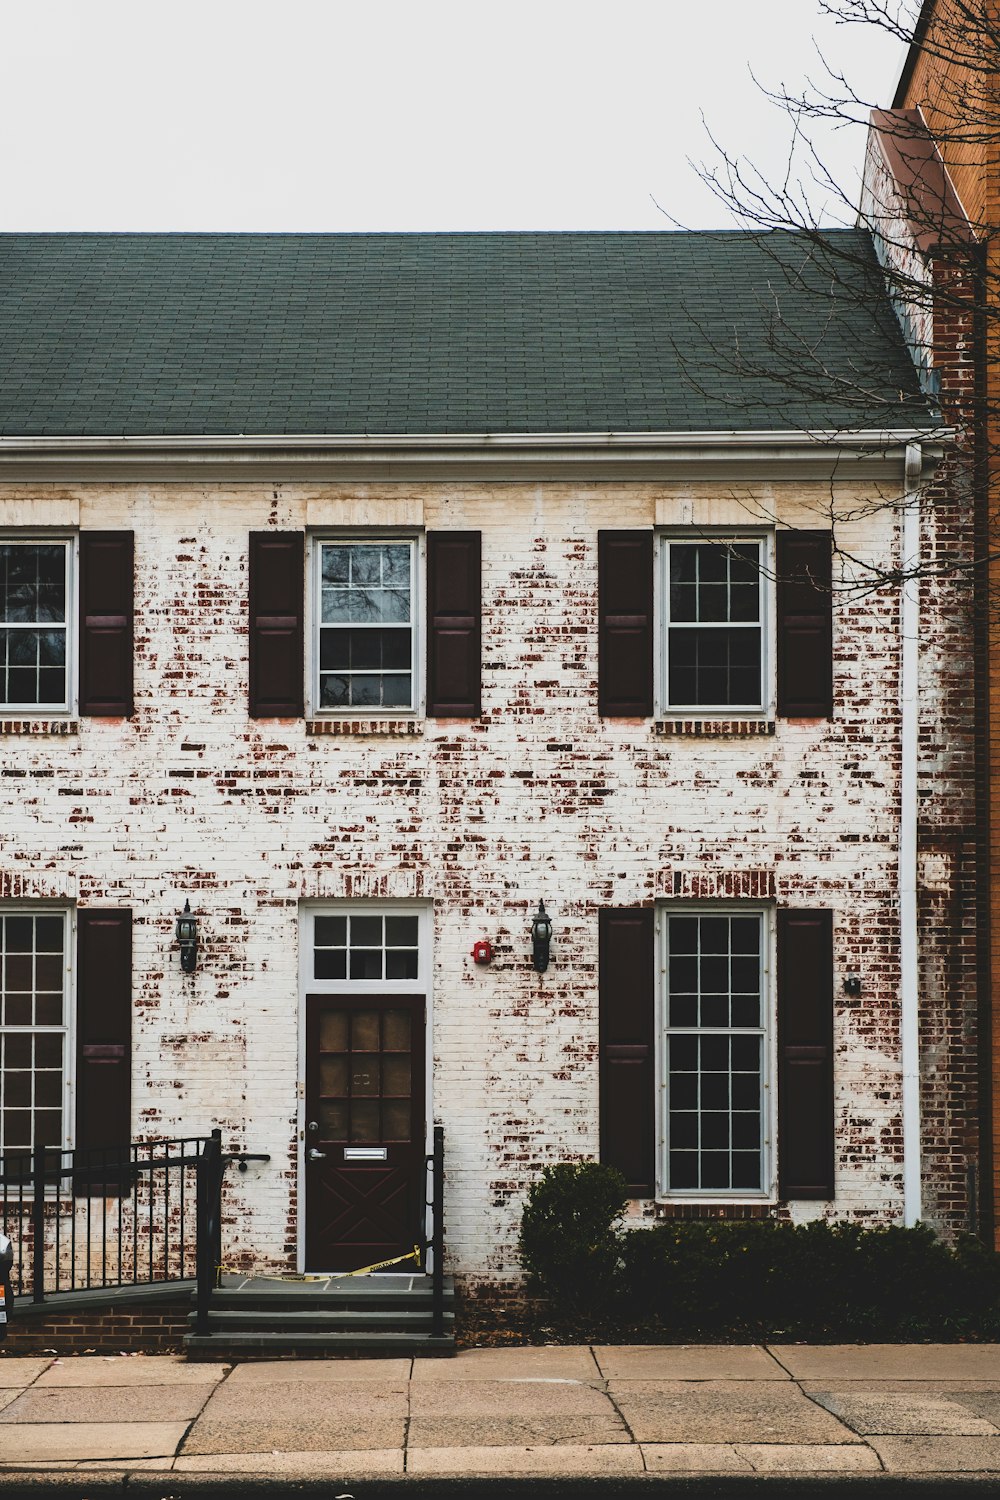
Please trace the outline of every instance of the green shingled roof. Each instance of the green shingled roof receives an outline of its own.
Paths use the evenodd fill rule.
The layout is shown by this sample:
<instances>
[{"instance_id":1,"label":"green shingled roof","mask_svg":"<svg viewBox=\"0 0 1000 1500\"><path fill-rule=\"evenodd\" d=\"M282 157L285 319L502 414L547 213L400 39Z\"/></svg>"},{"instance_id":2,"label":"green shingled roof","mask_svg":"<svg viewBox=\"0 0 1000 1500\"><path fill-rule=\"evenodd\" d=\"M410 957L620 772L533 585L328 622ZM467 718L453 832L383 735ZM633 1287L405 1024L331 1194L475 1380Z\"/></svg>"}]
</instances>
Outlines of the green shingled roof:
<instances>
[{"instance_id":1,"label":"green shingled roof","mask_svg":"<svg viewBox=\"0 0 1000 1500\"><path fill-rule=\"evenodd\" d=\"M16 234L0 236L0 433L4 436L176 436L647 432L904 426L929 420L900 332L881 288L869 239L859 231L833 231L818 251L797 235L723 233L215 234Z\"/></svg>"}]
</instances>

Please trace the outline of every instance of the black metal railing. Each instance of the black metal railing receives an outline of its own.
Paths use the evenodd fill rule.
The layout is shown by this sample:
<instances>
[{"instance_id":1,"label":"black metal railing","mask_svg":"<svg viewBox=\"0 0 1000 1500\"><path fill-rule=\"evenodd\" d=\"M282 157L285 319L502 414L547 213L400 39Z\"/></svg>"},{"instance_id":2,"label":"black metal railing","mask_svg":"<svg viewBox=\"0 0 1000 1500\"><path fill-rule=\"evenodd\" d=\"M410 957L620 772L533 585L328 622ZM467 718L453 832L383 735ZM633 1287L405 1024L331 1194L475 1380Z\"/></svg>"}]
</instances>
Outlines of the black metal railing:
<instances>
[{"instance_id":1,"label":"black metal railing","mask_svg":"<svg viewBox=\"0 0 1000 1500\"><path fill-rule=\"evenodd\" d=\"M63 1150L39 1147L30 1153L0 1155L0 1218L14 1246L12 1285L15 1295L30 1296L36 1304L57 1293L193 1280L197 1272L198 1218L198 1183L206 1150L221 1155L220 1132L208 1136L161 1139L102 1149Z\"/></svg>"},{"instance_id":2,"label":"black metal railing","mask_svg":"<svg viewBox=\"0 0 1000 1500\"><path fill-rule=\"evenodd\" d=\"M195 1301L196 1317L195 1330L198 1335L210 1335L210 1309L212 1293L221 1283L223 1265L222 1242L222 1191L226 1165L237 1161L240 1172L245 1172L249 1161L268 1162L270 1154L237 1152L223 1153L221 1146L221 1132L217 1128L205 1142L197 1163L196 1216L196 1280Z\"/></svg>"},{"instance_id":3,"label":"black metal railing","mask_svg":"<svg viewBox=\"0 0 1000 1500\"><path fill-rule=\"evenodd\" d=\"M444 1278L443 1261L444 1239L443 1225L444 1133L442 1125L434 1125L432 1151L426 1158L427 1178L426 1207L429 1211L430 1233L427 1233L425 1215L425 1263L428 1249L431 1256L432 1295L432 1337L444 1337Z\"/></svg>"},{"instance_id":4,"label":"black metal railing","mask_svg":"<svg viewBox=\"0 0 1000 1500\"><path fill-rule=\"evenodd\" d=\"M225 1167L219 1132L213 1132L202 1153L198 1166L197 1187L196 1319L195 1332L201 1336L209 1333L209 1313L211 1294L221 1279L222 1254L221 1231L222 1201L222 1185Z\"/></svg>"}]
</instances>

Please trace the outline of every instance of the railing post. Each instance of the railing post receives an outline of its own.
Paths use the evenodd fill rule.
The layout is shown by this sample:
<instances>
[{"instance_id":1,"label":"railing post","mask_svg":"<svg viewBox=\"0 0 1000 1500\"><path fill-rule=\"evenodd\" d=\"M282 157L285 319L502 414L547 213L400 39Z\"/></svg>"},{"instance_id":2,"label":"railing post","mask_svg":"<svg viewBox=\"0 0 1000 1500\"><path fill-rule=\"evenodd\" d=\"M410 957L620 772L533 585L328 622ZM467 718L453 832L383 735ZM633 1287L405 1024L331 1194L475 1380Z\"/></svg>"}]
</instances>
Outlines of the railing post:
<instances>
[{"instance_id":1,"label":"railing post","mask_svg":"<svg viewBox=\"0 0 1000 1500\"><path fill-rule=\"evenodd\" d=\"M222 1249L222 1189L225 1166L222 1153L222 1129L214 1128L210 1134L213 1146L211 1190L215 1229L212 1245L213 1288L221 1285Z\"/></svg>"},{"instance_id":2,"label":"railing post","mask_svg":"<svg viewBox=\"0 0 1000 1500\"><path fill-rule=\"evenodd\" d=\"M217 1269L221 1259L221 1196L222 1172L221 1131L213 1130L211 1137L206 1140L196 1168L196 1333L203 1336L209 1334L209 1310L212 1291L216 1283Z\"/></svg>"},{"instance_id":3,"label":"railing post","mask_svg":"<svg viewBox=\"0 0 1000 1500\"><path fill-rule=\"evenodd\" d=\"M432 1337L439 1338L444 1336L443 1208L443 1194L444 1134L442 1125L435 1125L433 1132L432 1208L433 1220L432 1321Z\"/></svg>"},{"instance_id":4,"label":"railing post","mask_svg":"<svg viewBox=\"0 0 1000 1500\"><path fill-rule=\"evenodd\" d=\"M32 1207L33 1265L33 1303L40 1303L44 1301L45 1291L44 1280L45 1229L44 1218L45 1184L45 1150L43 1146L36 1145L33 1150L33 1198Z\"/></svg>"}]
</instances>

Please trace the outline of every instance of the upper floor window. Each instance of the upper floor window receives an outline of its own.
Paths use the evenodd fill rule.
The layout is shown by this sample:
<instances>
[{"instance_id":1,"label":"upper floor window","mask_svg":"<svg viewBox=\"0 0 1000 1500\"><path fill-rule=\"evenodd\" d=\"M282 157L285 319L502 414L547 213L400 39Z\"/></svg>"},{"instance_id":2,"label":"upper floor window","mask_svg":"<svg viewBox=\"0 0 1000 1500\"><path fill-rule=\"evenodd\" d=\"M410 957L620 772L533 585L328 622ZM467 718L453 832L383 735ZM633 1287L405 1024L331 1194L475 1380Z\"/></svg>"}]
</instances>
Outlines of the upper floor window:
<instances>
[{"instance_id":1,"label":"upper floor window","mask_svg":"<svg viewBox=\"0 0 1000 1500\"><path fill-rule=\"evenodd\" d=\"M764 538L662 538L661 615L663 626L661 699L665 711L762 712L767 704L766 652L766 542Z\"/></svg>"},{"instance_id":2,"label":"upper floor window","mask_svg":"<svg viewBox=\"0 0 1000 1500\"><path fill-rule=\"evenodd\" d=\"M644 718L659 713L681 717L750 715L807 718L831 718L834 705L832 532L777 528L775 532L707 534L692 527L656 536L651 527L598 532L598 707L603 717Z\"/></svg>"},{"instance_id":3,"label":"upper floor window","mask_svg":"<svg viewBox=\"0 0 1000 1500\"><path fill-rule=\"evenodd\" d=\"M303 714L393 716L425 714L431 717L477 718L481 710L481 538L478 532L429 531L419 536L384 535L359 529L349 536L314 536L308 543L311 565L306 569L307 540L304 532L254 532L250 534L249 601L249 708L252 718L295 717ZM304 587L307 571L310 581L308 602Z\"/></svg>"},{"instance_id":4,"label":"upper floor window","mask_svg":"<svg viewBox=\"0 0 1000 1500\"><path fill-rule=\"evenodd\" d=\"M71 543L67 540L11 540L0 540L0 708L7 710L68 710L71 699L69 668L70 655Z\"/></svg>"},{"instance_id":5,"label":"upper floor window","mask_svg":"<svg viewBox=\"0 0 1000 1500\"><path fill-rule=\"evenodd\" d=\"M316 681L314 700L317 711L412 711L418 706L416 573L417 569L417 542L413 539L398 538L381 540L324 540L317 542Z\"/></svg>"}]
</instances>

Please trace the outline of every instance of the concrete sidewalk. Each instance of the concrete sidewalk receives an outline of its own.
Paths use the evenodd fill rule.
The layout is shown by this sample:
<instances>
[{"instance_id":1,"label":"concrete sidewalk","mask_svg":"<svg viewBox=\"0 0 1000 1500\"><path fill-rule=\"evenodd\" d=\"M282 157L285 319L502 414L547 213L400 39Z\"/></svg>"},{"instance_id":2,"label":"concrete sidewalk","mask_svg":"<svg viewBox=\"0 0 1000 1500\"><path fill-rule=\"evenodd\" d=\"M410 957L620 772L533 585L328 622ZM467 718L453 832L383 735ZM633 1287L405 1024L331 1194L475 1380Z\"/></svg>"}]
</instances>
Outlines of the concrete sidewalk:
<instances>
[{"instance_id":1,"label":"concrete sidewalk","mask_svg":"<svg viewBox=\"0 0 1000 1500\"><path fill-rule=\"evenodd\" d=\"M33 1478L109 1478L166 1473L253 1482L325 1481L347 1487L360 1480L519 1478L648 1482L651 1476L835 1477L854 1482L898 1476L977 1478L996 1487L1000 1473L1000 1345L553 1347L470 1350L452 1359L325 1360L212 1365L165 1356L35 1358L0 1355L0 1489Z\"/></svg>"}]
</instances>

